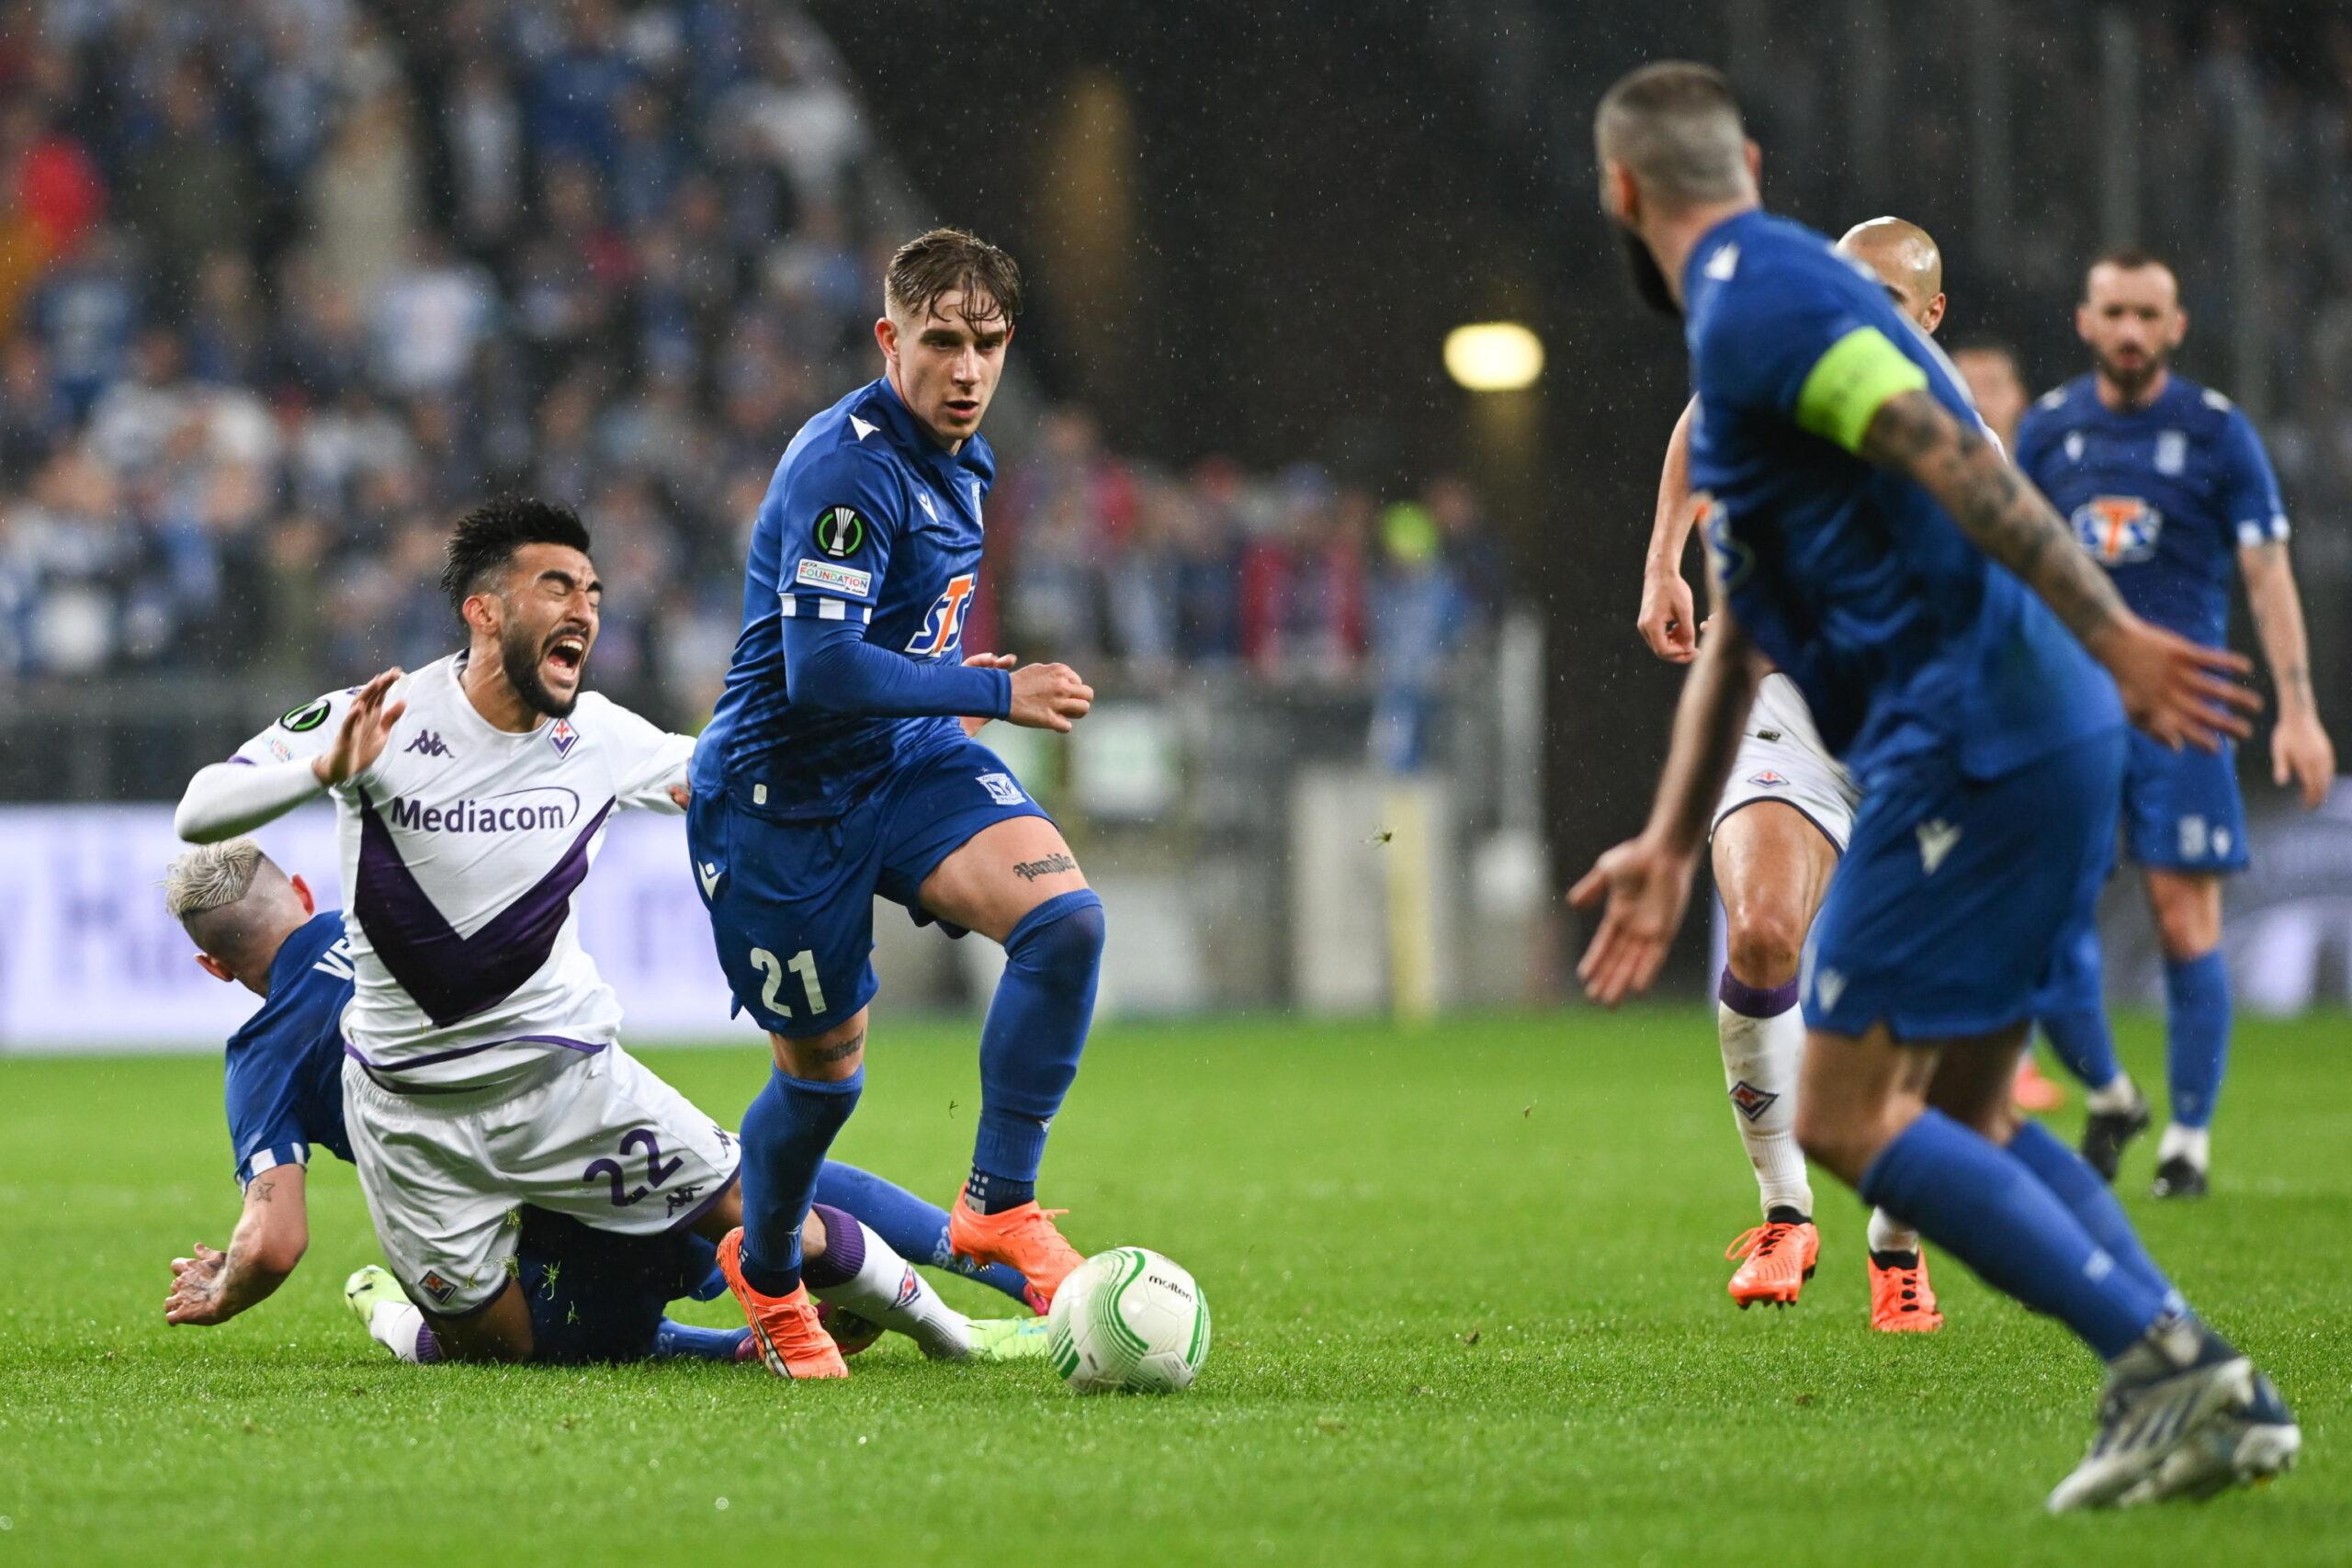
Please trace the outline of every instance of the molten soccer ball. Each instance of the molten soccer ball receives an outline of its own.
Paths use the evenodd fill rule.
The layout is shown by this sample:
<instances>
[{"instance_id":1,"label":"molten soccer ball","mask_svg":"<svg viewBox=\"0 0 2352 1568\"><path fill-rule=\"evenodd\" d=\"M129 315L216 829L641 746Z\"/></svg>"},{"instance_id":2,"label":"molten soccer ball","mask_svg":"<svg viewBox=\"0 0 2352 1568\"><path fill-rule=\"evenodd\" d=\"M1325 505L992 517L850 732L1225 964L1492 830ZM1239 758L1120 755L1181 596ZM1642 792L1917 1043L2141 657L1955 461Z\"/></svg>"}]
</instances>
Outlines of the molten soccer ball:
<instances>
[{"instance_id":1,"label":"molten soccer ball","mask_svg":"<svg viewBox=\"0 0 2352 1568\"><path fill-rule=\"evenodd\" d=\"M1163 1256L1141 1247L1126 1247L1096 1255L1069 1275L1057 1292L1048 1319L1047 1358L1074 1391L1084 1393L1114 1392L1174 1393L1190 1386L1205 1359L1210 1344L1210 1314L1204 1297L1190 1274Z\"/></svg>"}]
</instances>

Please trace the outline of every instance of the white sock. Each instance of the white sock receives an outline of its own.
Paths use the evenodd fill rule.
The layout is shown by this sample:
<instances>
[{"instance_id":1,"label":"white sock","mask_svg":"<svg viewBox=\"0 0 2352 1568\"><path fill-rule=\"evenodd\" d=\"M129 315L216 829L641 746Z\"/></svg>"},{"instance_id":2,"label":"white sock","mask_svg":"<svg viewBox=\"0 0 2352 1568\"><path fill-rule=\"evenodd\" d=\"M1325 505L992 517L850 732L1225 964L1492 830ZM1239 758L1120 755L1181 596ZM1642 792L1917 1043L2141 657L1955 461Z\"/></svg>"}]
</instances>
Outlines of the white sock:
<instances>
[{"instance_id":1,"label":"white sock","mask_svg":"<svg viewBox=\"0 0 2352 1568\"><path fill-rule=\"evenodd\" d=\"M429 1363L441 1359L440 1350L419 1309L405 1301L380 1300L374 1305L368 1324L369 1336L384 1346L402 1362Z\"/></svg>"},{"instance_id":2,"label":"white sock","mask_svg":"<svg viewBox=\"0 0 2352 1568\"><path fill-rule=\"evenodd\" d=\"M2185 1156L2199 1171L2208 1169L2210 1151L2210 1128L2188 1128L2176 1122L2167 1125L2161 1137L2157 1156L2159 1164L2177 1156Z\"/></svg>"},{"instance_id":3,"label":"white sock","mask_svg":"<svg viewBox=\"0 0 2352 1568\"><path fill-rule=\"evenodd\" d=\"M1794 1006L1770 1017L1758 1018L1718 1003L1719 1044L1736 1126L1756 1173L1764 1211L1784 1206L1812 1215L1813 1200L1804 1160L1794 1134L1795 1099L1806 1037L1801 1010Z\"/></svg>"},{"instance_id":4,"label":"white sock","mask_svg":"<svg viewBox=\"0 0 2352 1568\"><path fill-rule=\"evenodd\" d=\"M1882 1209L1872 1209L1868 1226L1868 1248L1873 1253L1895 1252L1915 1253L1920 1249L1920 1238L1917 1232L1905 1226Z\"/></svg>"},{"instance_id":5,"label":"white sock","mask_svg":"<svg viewBox=\"0 0 2352 1568\"><path fill-rule=\"evenodd\" d=\"M926 1280L868 1226L854 1221L862 1234L865 1258L854 1276L843 1283L821 1288L812 1285L810 1294L914 1340L926 1356L935 1359L962 1359L970 1349L969 1320L944 1302Z\"/></svg>"},{"instance_id":6,"label":"white sock","mask_svg":"<svg viewBox=\"0 0 2352 1568\"><path fill-rule=\"evenodd\" d=\"M2141 1097L2135 1084L2127 1072L2119 1069L2113 1080L2108 1085L2087 1091L2086 1102L2090 1111L2106 1114L2119 1114L2128 1112L2140 1103Z\"/></svg>"}]
</instances>

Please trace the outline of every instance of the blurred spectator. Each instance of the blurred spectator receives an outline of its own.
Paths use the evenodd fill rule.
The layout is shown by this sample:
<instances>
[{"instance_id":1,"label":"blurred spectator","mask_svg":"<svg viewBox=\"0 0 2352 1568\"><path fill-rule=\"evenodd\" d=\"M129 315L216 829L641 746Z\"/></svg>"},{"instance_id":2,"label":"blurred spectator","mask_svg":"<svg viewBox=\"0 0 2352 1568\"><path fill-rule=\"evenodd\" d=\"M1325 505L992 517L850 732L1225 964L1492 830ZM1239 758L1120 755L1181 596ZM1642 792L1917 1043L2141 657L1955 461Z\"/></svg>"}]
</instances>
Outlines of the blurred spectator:
<instances>
[{"instance_id":1,"label":"blurred spectator","mask_svg":"<svg viewBox=\"0 0 2352 1568\"><path fill-rule=\"evenodd\" d=\"M1380 563L1372 581L1371 646L1376 692L1371 750L1376 763L1396 773L1419 771L1429 755L1450 654L1463 640L1470 610L1455 564L1448 557L1440 525L1430 509L1409 502L1389 506L1379 518Z\"/></svg>"},{"instance_id":2,"label":"blurred spectator","mask_svg":"<svg viewBox=\"0 0 2352 1568\"><path fill-rule=\"evenodd\" d=\"M46 40L0 99L0 217L21 277L0 276L0 681L74 679L150 668L249 672L297 692L439 656L453 636L436 570L449 513L488 491L527 487L582 510L607 587L598 679L677 724L706 714L740 624L745 538L785 443L809 414L876 370L870 330L891 235L872 227L864 118L797 13L745 0L469 0L390 11L369 0L244 0L215 7L82 0L46 8ZM1380 682L1393 707L1426 629L1431 581L1456 581L1490 610L1505 581L1479 502L1459 480L1431 485L1422 529L1444 539L1437 562L1402 556L1373 493L1303 466L1269 477L1216 458L1178 475L1109 447L1088 411L1062 407L1024 428L1007 412L991 424L1006 456L988 511L990 583L967 626L967 645L1080 660L1110 680L1163 685L1188 670L1228 664L1285 681Z\"/></svg>"}]
</instances>

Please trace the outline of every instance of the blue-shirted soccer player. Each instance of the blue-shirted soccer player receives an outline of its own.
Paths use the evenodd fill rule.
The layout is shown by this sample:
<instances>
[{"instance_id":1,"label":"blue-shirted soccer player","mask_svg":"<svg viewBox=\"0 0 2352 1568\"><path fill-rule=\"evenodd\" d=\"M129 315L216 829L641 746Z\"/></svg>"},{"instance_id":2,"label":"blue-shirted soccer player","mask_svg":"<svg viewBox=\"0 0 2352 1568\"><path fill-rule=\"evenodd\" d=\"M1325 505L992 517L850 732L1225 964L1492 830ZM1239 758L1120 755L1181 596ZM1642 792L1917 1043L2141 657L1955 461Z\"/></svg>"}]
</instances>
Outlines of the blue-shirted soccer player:
<instances>
[{"instance_id":1,"label":"blue-shirted soccer player","mask_svg":"<svg viewBox=\"0 0 2352 1568\"><path fill-rule=\"evenodd\" d=\"M270 1296L294 1270L308 1247L307 1166L314 1149L352 1159L344 1116L340 1021L356 983L340 911L319 911L301 878L288 877L248 839L188 850L175 862L165 883L167 907L198 944L198 964L218 979L243 983L265 1000L226 1044L225 1102L243 1213L225 1252L198 1244L194 1257L174 1259L167 1323L217 1325ZM711 1299L725 1290L711 1243L688 1232L651 1237L608 1235L548 1211L524 1209L515 1267L532 1312L534 1359L548 1363L684 1357L735 1361L749 1354L749 1330L711 1330L671 1322L665 1309L674 1299ZM946 1213L863 1169L829 1163L817 1190L830 1285L866 1272L865 1225L892 1251L945 1264ZM446 1350L387 1270L371 1265L351 1277L345 1297L372 1337L404 1361L439 1361ZM902 1281L888 1280L880 1248L872 1249L881 1289L854 1292L864 1307L890 1303L893 1326L928 1333L983 1359L1016 1359L1043 1346L1019 1319L973 1324L949 1310L930 1324L904 1317ZM1012 1269L993 1269L977 1277L1016 1300L1025 1300L1024 1282ZM834 1318L832 1330L855 1344L880 1331Z\"/></svg>"},{"instance_id":2,"label":"blue-shirted soccer player","mask_svg":"<svg viewBox=\"0 0 2352 1568\"><path fill-rule=\"evenodd\" d=\"M889 262L876 333L886 370L803 426L786 448L759 512L750 549L742 627L716 713L694 753L688 846L736 1004L770 1034L775 1071L742 1119L745 1224L720 1242L719 1256L771 1371L794 1378L846 1375L802 1288L797 1235L823 1156L857 1101L874 976L870 961L874 897L1001 943L1008 959L980 1035L981 1100L971 1174L951 1213L953 1250L975 1262L1010 1264L1046 1299L1080 1259L1035 1199L1046 1130L1073 1080L1093 1010L1104 914L1058 830L997 757L964 732L959 716L1067 732L1091 704L1091 691L1068 667L962 654L962 626L979 586L983 504L995 468L978 426L995 389L1020 307L1021 276L1007 254L963 231L939 229L904 244Z\"/></svg>"},{"instance_id":3,"label":"blue-shirted soccer player","mask_svg":"<svg viewBox=\"0 0 2352 1568\"><path fill-rule=\"evenodd\" d=\"M2042 397L2019 426L2017 463L2061 513L2134 612L2209 647L2225 642L2232 562L2244 576L2255 622L2278 697L2270 747L2275 781L2296 784L2308 808L2322 804L2335 776L2334 750L2316 712L2302 614L2289 557L2287 518L2273 472L2251 421L2225 397L2173 373L2167 364L2188 328L2172 268L2144 252L2116 251L2090 266L2075 321L2094 369ZM2210 1125L2221 1087L2232 1021L2222 937L2222 877L2246 868L2248 849L2233 751L2173 750L2134 735L2123 782L2124 846L2141 867L2165 968L2170 1122L2160 1142L2153 1191L2159 1197L2202 1196L2208 1185ZM2100 975L2096 933L2086 936L2075 972L2078 994L2043 1020L2055 1049L2091 1090L2081 1153L2111 1182L2124 1145L2150 1124L2147 1103L2118 1062L2099 1002Z\"/></svg>"},{"instance_id":4,"label":"blue-shirted soccer player","mask_svg":"<svg viewBox=\"0 0 2352 1568\"><path fill-rule=\"evenodd\" d=\"M2090 1453L2049 1497L2053 1510L2203 1494L2284 1469L2301 1433L2267 1380L2192 1314L2142 1247L2107 1185L2063 1143L2015 1113L2008 1092L2019 1050L2066 941L2087 921L2110 850L2128 716L2168 743L2216 744L2255 699L2230 678L2245 661L2151 626L2072 543L2064 524L1984 435L1951 367L1865 273L1834 254L1825 237L1760 210L1755 152L1724 78L1708 67L1663 62L1621 79L1600 103L1596 132L1607 213L1623 231L1644 297L1684 317L1697 400L1690 481L1708 499L1714 626L1691 664L1655 807L1642 834L1602 856L1571 897L1605 912L1578 971L1591 998L1611 1005L1654 979L1682 914L1713 806L1729 771L1762 655L1800 685L1826 743L1857 776L1863 800L1810 937L1801 985L1808 1031L1798 1131L1807 1155L2024 1304L2061 1319L2109 1365L2109 1378Z\"/></svg>"}]
</instances>

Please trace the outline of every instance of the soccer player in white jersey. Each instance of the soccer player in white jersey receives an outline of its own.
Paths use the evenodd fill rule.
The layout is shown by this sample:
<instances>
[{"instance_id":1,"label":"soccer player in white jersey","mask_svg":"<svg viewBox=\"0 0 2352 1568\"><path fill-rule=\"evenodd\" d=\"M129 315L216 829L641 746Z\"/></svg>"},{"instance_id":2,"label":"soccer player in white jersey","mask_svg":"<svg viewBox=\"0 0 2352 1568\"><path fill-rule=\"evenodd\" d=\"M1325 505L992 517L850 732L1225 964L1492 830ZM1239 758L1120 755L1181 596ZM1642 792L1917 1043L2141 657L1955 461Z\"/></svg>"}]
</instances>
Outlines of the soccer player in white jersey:
<instances>
[{"instance_id":1,"label":"soccer player in white jersey","mask_svg":"<svg viewBox=\"0 0 2352 1568\"><path fill-rule=\"evenodd\" d=\"M1806 1165L1796 1137L1796 1089L1806 1035L1796 992L1804 941L1849 833L1860 795L1846 769L1825 750L1801 693L1787 676L1773 672L1758 688L1731 778L1716 808L1711 847L1713 875L1727 915L1727 960L1717 992L1719 1044L1735 1121L1758 1179L1763 1223L1744 1232L1725 1252L1740 1263L1726 1288L1742 1309L1760 1302L1792 1305L1816 1265L1819 1243ZM1688 475L1693 405L1686 408L1669 440L1644 578L1638 628L1652 650L1671 662L1690 663L1697 647L1693 601L1679 563L1702 508L1692 504ZM1881 217L1856 225L1840 239L1837 249L1877 276L1900 310L1928 333L1937 330L1946 309L1940 253L1927 231L1899 218ZM1890 1332L1931 1332L1943 1325L1917 1235L1880 1210L1872 1212L1868 1241L1871 1328Z\"/></svg>"},{"instance_id":2,"label":"soccer player in white jersey","mask_svg":"<svg viewBox=\"0 0 2352 1568\"><path fill-rule=\"evenodd\" d=\"M325 792L337 808L355 995L343 1018L345 1111L354 1158L385 1256L447 1354L466 1359L526 1359L534 1342L526 1301L508 1270L518 1234L507 1219L524 1202L623 1235L689 1230L716 1241L741 1224L736 1140L620 1047L618 1000L579 942L572 903L616 809L682 810L692 738L669 734L581 684L598 630L601 591L580 520L563 508L522 499L488 502L460 519L447 547L443 585L469 633L467 649L410 675L398 671L299 706L190 783L175 818L181 838L204 844L242 834Z\"/></svg>"}]
</instances>

